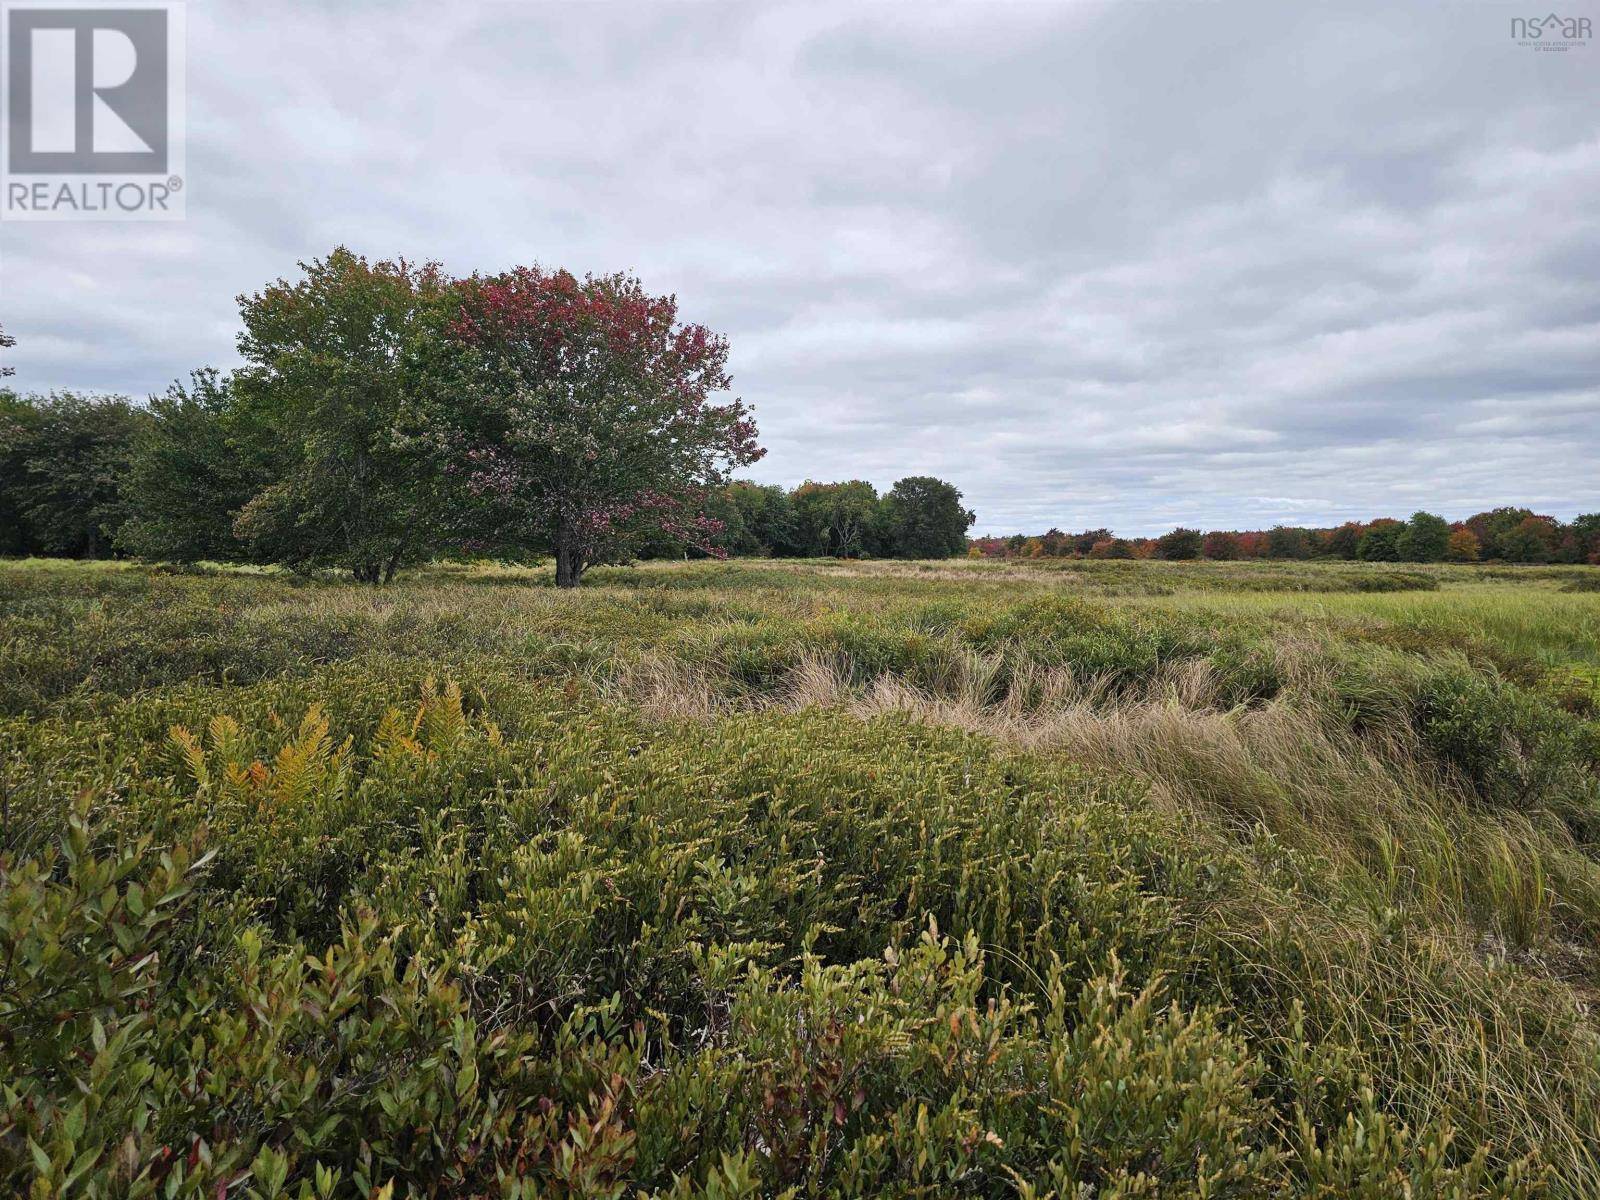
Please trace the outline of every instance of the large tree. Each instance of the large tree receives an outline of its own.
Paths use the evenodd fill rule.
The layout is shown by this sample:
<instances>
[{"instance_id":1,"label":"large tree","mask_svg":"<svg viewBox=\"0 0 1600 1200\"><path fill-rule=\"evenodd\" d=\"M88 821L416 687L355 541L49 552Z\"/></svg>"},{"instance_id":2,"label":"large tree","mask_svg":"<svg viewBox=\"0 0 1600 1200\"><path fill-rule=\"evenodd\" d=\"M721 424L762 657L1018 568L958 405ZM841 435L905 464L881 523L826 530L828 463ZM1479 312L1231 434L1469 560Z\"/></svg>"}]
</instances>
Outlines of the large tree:
<instances>
[{"instance_id":1,"label":"large tree","mask_svg":"<svg viewBox=\"0 0 1600 1200\"><path fill-rule=\"evenodd\" d=\"M1437 562L1445 559L1449 550L1450 540L1450 525L1443 518L1425 511L1417 511L1410 519L1398 535L1395 545L1396 554L1401 561L1418 562Z\"/></svg>"},{"instance_id":2,"label":"large tree","mask_svg":"<svg viewBox=\"0 0 1600 1200\"><path fill-rule=\"evenodd\" d=\"M793 556L803 552L797 541L798 535L794 505L787 491L778 485L762 485L746 480L737 480L727 488L727 498L737 516L738 538L731 538L724 534L723 543L732 554L771 554L779 556Z\"/></svg>"},{"instance_id":3,"label":"large tree","mask_svg":"<svg viewBox=\"0 0 1600 1200\"><path fill-rule=\"evenodd\" d=\"M793 492L793 501L800 542L806 555L858 558L876 553L880 545L880 511L878 494L870 482L859 480L831 483L821 483L807 480Z\"/></svg>"},{"instance_id":4,"label":"large tree","mask_svg":"<svg viewBox=\"0 0 1600 1200\"><path fill-rule=\"evenodd\" d=\"M679 322L675 296L650 296L637 279L624 274L578 278L567 272L521 267L505 274L459 281L452 297L455 313L414 413L414 436L433 453L441 482L453 495L453 536L477 548L532 548L554 553L558 586L576 587L587 565L627 555L642 537L666 535L684 544L714 552L718 523L703 511L710 491L726 484L729 471L761 457L751 414L741 400L716 398L729 387L726 341L701 325Z\"/></svg>"},{"instance_id":5,"label":"large tree","mask_svg":"<svg viewBox=\"0 0 1600 1200\"><path fill-rule=\"evenodd\" d=\"M951 484L933 477L917 476L898 480L881 501L882 536L890 553L899 558L946 558L962 553L966 545L966 533L975 519L975 513L962 506L962 493Z\"/></svg>"},{"instance_id":6,"label":"large tree","mask_svg":"<svg viewBox=\"0 0 1600 1200\"><path fill-rule=\"evenodd\" d=\"M391 578L400 565L433 552L433 524L419 456L399 427L402 410L419 381L416 371L419 342L445 319L448 281L435 265L416 266L403 260L371 263L340 246L323 259L301 264L301 279L281 279L255 295L239 297L244 329L237 343L246 364L231 380L237 402L270 432L283 458L277 479L251 498L238 515L235 530L255 555L297 567L331 565L349 568L359 580L376 583Z\"/></svg>"}]
</instances>

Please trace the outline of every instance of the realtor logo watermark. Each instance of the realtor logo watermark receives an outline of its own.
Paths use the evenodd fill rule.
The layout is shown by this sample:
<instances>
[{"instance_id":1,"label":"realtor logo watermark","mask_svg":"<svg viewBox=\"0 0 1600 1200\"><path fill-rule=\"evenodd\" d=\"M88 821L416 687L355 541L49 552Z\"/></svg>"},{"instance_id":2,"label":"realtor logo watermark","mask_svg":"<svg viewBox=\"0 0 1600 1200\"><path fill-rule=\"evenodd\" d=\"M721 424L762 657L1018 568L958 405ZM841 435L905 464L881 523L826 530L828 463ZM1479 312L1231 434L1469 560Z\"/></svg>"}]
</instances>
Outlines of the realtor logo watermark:
<instances>
[{"instance_id":1,"label":"realtor logo watermark","mask_svg":"<svg viewBox=\"0 0 1600 1200\"><path fill-rule=\"evenodd\" d=\"M70 6L49 0L11 0L0 9L4 33L3 146L0 150L0 218L8 220L174 220L185 216L184 77L184 7L180 2L104 2L93 7Z\"/></svg>"},{"instance_id":2,"label":"realtor logo watermark","mask_svg":"<svg viewBox=\"0 0 1600 1200\"><path fill-rule=\"evenodd\" d=\"M1563 52L1585 46L1593 35L1591 18L1584 16L1563 16L1553 11L1542 16L1511 18L1510 37L1521 46L1545 52Z\"/></svg>"}]
</instances>

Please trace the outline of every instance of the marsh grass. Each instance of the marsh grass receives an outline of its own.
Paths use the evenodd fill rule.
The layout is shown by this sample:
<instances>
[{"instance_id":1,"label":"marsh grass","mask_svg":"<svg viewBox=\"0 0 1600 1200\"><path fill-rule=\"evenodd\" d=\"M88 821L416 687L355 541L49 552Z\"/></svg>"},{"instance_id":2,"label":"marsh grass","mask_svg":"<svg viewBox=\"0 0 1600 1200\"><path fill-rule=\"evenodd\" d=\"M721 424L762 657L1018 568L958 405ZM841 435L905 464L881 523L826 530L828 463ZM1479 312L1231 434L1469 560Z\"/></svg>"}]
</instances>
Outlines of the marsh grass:
<instances>
[{"instance_id":1,"label":"marsh grass","mask_svg":"<svg viewBox=\"0 0 1600 1200\"><path fill-rule=\"evenodd\" d=\"M0 567L1 1071L0 1176L19 1193L362 1196L393 1182L395 1195L1070 1195L1083 1183L1102 1195L1593 1195L1600 1187L1600 1047L1593 1015L1600 933L1600 731L1582 688L1600 661L1600 598L1562 589L1582 572L1262 564L731 563L602 570L575 596L526 568L443 566L380 589L212 569L192 574L29 561Z\"/></svg>"}]
</instances>

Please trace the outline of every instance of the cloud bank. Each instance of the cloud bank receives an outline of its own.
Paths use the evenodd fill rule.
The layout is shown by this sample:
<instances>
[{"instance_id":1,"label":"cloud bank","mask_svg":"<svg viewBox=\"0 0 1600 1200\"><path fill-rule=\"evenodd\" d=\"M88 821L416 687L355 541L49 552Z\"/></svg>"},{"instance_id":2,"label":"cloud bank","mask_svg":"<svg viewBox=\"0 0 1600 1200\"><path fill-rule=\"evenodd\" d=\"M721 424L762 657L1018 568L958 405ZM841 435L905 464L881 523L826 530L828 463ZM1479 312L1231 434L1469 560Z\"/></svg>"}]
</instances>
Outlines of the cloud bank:
<instances>
[{"instance_id":1,"label":"cloud bank","mask_svg":"<svg viewBox=\"0 0 1600 1200\"><path fill-rule=\"evenodd\" d=\"M1518 8L1499 5L1003 4L408 5L350 3L279 6L210 3L189 5L189 220L180 224L6 225L0 232L0 319L18 339L15 385L151 393L198 365L234 363L235 297L342 243L371 256L433 258L460 272L534 262L600 272L628 268L732 340L736 390L755 406L770 453L755 474L764 481L939 474L963 487L985 533L1107 525L1134 536L1189 522L1215 528L1336 521L1430 507L1454 516L1513 501L1566 517L1600 504L1600 42L1558 54L1529 51L1508 34Z\"/></svg>"}]
</instances>

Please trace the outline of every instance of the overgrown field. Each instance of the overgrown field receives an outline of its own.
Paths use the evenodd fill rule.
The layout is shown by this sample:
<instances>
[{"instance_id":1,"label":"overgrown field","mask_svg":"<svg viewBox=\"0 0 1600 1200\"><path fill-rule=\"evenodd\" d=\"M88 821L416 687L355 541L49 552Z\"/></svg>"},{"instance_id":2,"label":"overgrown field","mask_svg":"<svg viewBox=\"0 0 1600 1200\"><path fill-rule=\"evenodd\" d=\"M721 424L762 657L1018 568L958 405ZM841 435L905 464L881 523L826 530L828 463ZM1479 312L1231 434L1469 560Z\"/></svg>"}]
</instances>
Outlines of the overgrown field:
<instances>
[{"instance_id":1,"label":"overgrown field","mask_svg":"<svg viewBox=\"0 0 1600 1200\"><path fill-rule=\"evenodd\" d=\"M260 573L22 562L0 567L0 1193L44 1197L673 1196L1373 1197L1600 1196L1600 570L1163 563L710 563L599 570L574 594L537 571L435 567L383 589Z\"/></svg>"}]
</instances>

